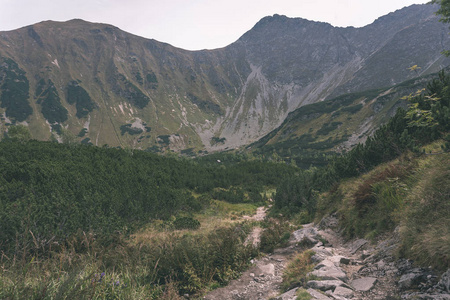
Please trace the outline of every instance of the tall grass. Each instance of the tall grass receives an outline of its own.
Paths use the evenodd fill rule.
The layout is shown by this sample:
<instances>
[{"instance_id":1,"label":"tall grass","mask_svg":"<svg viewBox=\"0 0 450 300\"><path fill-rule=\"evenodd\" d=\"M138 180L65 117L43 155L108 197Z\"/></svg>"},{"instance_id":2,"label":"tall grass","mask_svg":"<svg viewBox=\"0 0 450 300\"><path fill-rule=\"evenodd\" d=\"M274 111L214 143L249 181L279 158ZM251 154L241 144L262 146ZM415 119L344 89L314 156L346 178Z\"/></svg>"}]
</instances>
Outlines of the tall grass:
<instances>
[{"instance_id":1,"label":"tall grass","mask_svg":"<svg viewBox=\"0 0 450 300\"><path fill-rule=\"evenodd\" d=\"M417 183L406 198L407 206L401 220L401 231L402 241L401 254L408 256L423 265L430 265L438 269L445 270L450 267L450 153L433 156L429 156L422 164L415 175Z\"/></svg>"},{"instance_id":2,"label":"tall grass","mask_svg":"<svg viewBox=\"0 0 450 300\"><path fill-rule=\"evenodd\" d=\"M253 257L257 255L257 250L250 245L244 247L244 241L251 228L243 224L237 224L218 228L206 234L177 234L173 232L157 235L144 242L132 243L124 236L116 236L114 243L108 244L96 238L93 234L81 233L75 236L68 242L40 256L27 255L24 259L22 257L1 255L0 263L0 299L177 299L179 294L199 294L210 286L220 286L239 275Z\"/></svg>"},{"instance_id":3,"label":"tall grass","mask_svg":"<svg viewBox=\"0 0 450 300\"><path fill-rule=\"evenodd\" d=\"M319 211L319 215L331 211L337 211L340 217L340 221L344 235L350 238L358 236L359 237L374 238L379 234L392 229L398 224L398 214L401 210L404 204L404 199L410 185L410 181L409 177L414 167L414 160L406 154L400 159L381 165L370 172L358 178L345 181L339 186L334 186L328 193L324 193L319 199L318 207Z\"/></svg>"}]
</instances>

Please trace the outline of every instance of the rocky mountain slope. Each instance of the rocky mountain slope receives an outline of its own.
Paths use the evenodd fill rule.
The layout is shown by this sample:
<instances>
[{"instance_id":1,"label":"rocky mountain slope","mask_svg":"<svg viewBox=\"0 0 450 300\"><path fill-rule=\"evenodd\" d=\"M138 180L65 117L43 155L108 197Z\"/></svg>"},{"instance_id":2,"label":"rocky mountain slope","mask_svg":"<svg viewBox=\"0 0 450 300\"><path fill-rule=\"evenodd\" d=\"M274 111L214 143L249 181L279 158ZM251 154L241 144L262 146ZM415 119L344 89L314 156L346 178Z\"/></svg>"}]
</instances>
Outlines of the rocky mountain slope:
<instances>
[{"instance_id":1,"label":"rocky mountain slope","mask_svg":"<svg viewBox=\"0 0 450 300\"><path fill-rule=\"evenodd\" d=\"M203 150L219 150L244 145L257 140L281 124L290 112L302 106L347 93L389 86L417 76L435 72L450 64L439 52L450 47L447 25L439 23L434 13L438 7L429 5L413 5L380 18L370 25L360 28L337 28L328 24L276 15L264 18L236 42L222 49L198 51L186 51L164 43L135 36L110 25L89 23L81 20L74 20L63 23L48 21L7 32L0 32L0 95L1 131L6 132L8 124L23 123L28 125L34 138L45 140L50 138L75 140L100 145L121 146L162 151L169 149L189 152ZM407 69L414 65L421 67L413 73Z\"/></svg>"}]
</instances>

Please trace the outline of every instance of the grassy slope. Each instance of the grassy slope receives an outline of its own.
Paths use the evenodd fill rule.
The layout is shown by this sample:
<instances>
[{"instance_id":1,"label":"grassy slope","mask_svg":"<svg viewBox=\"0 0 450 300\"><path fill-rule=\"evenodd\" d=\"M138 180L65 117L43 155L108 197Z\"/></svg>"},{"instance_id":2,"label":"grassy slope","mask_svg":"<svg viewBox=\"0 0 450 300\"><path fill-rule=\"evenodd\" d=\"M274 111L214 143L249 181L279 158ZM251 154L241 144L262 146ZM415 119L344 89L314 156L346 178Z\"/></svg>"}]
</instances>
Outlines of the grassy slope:
<instances>
[{"instance_id":1,"label":"grassy slope","mask_svg":"<svg viewBox=\"0 0 450 300\"><path fill-rule=\"evenodd\" d=\"M401 158L379 166L368 173L356 178L352 178L344 181L330 191L321 195L318 204L318 219L327 213L337 212L339 216L344 235L348 237L362 237L374 239L384 232L400 228L401 240L400 255L410 258L423 265L431 265L437 269L446 270L450 265L450 200L450 153L441 153L439 142L426 147L427 154L418 157L411 154L405 154Z\"/></svg>"}]
</instances>

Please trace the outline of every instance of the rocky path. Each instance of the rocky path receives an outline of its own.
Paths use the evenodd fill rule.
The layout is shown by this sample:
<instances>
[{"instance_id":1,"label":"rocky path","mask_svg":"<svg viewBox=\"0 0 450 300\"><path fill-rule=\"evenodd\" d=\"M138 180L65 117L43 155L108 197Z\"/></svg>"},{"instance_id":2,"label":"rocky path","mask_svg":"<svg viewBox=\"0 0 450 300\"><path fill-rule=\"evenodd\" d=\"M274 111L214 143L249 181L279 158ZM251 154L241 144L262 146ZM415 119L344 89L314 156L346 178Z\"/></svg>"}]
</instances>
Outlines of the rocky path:
<instances>
[{"instance_id":1,"label":"rocky path","mask_svg":"<svg viewBox=\"0 0 450 300\"><path fill-rule=\"evenodd\" d=\"M245 299L252 300L269 299L286 300L297 299L295 295L297 288L280 295L279 289L284 268L295 253L305 250L305 245L310 245L315 254L313 258L315 265L314 270L308 275L315 280L308 280L305 288L310 295L312 299L358 299L434 299L439 300L450 299L450 270L439 278L432 270L428 269L415 268L410 261L394 259L394 253L399 241L395 232L375 245L371 245L367 240L361 239L345 242L338 233L337 219L329 216L317 225L309 224L293 233L288 247L276 250L273 254L254 260L254 265L238 279L231 281L228 286L215 290L206 295L203 299Z\"/></svg>"},{"instance_id":2,"label":"rocky path","mask_svg":"<svg viewBox=\"0 0 450 300\"><path fill-rule=\"evenodd\" d=\"M275 297L279 294L279 287L281 283L283 271L286 263L290 257L295 251L292 246L287 248L275 250L273 254L269 255L253 260L253 266L243 273L240 278L230 282L228 286L214 290L206 295L203 299L217 300L240 299L256 300L259 299L267 299ZM262 230L260 227L255 227L245 243L252 243L256 245L259 243ZM266 208L260 206L254 216L244 216L243 219L248 220L263 221L266 215Z\"/></svg>"}]
</instances>

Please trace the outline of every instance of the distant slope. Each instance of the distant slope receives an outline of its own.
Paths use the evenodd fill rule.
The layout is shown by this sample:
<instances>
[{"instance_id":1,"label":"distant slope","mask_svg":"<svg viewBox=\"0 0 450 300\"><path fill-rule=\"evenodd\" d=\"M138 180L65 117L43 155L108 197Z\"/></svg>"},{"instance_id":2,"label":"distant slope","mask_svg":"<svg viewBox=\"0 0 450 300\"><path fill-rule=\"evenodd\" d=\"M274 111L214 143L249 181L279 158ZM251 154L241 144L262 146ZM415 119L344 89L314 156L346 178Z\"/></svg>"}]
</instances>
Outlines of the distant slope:
<instances>
[{"instance_id":1,"label":"distant slope","mask_svg":"<svg viewBox=\"0 0 450 300\"><path fill-rule=\"evenodd\" d=\"M358 143L362 143L381 125L387 122L395 113L399 107L406 108L407 104L403 97L412 94L425 87L431 79L437 77L436 73L406 81L400 84L390 87L343 95L329 100L303 106L290 113L281 126L277 128L258 141L248 146L253 152L269 156L275 154L286 160L294 159L299 166L307 168L311 165L321 165L326 163L326 155L331 152L340 152L349 150Z\"/></svg>"},{"instance_id":2,"label":"distant slope","mask_svg":"<svg viewBox=\"0 0 450 300\"><path fill-rule=\"evenodd\" d=\"M61 23L49 21L6 32L0 32L0 96L1 132L7 131L7 125L22 122L28 125L34 137L41 140L70 138L86 143L165 151L169 149L191 153L203 150L220 150L237 147L256 141L280 125L290 112L304 105L345 94L386 87L422 75L433 73L450 64L450 59L443 57L439 52L450 47L447 25L439 23L434 13L438 6L424 5L413 5L380 18L372 24L361 28L337 28L328 24L276 15L264 18L236 42L222 49L197 51L186 51L164 43L135 36L110 25L89 23L81 20L73 20ZM415 64L421 68L412 73L407 69Z\"/></svg>"}]
</instances>

